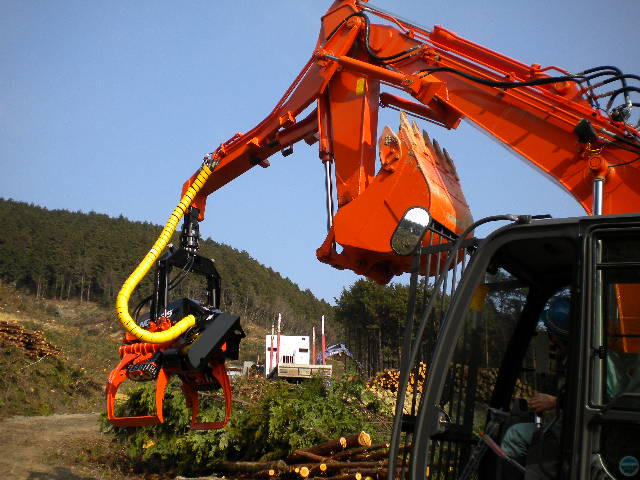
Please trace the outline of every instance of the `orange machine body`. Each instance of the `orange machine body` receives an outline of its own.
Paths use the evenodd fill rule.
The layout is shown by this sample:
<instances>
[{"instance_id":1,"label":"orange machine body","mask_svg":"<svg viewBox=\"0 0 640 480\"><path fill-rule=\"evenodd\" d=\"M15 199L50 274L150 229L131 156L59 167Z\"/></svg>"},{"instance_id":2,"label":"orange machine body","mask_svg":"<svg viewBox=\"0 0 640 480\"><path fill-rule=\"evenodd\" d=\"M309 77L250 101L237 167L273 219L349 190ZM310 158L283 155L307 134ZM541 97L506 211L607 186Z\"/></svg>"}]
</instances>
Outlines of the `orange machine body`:
<instances>
[{"instance_id":1,"label":"orange machine body","mask_svg":"<svg viewBox=\"0 0 640 480\"><path fill-rule=\"evenodd\" d=\"M391 252L390 237L402 213L410 206L427 206L435 220L457 235L472 219L452 165L433 156L430 146L416 146L400 131L400 152L384 142L392 136L385 130L380 140L380 170L375 173L379 105L391 106L453 130L466 118L489 133L569 192L589 214L592 210L594 178L605 179L603 213L637 212L640 169L631 161L639 155L624 146L640 149L637 128L611 118L590 103L591 92L569 80L544 83L552 71L567 77L568 72L556 67L529 66L473 43L437 25L430 32L354 0L336 0L324 15L315 52L269 115L255 127L224 142L212 154L220 163L193 202L203 216L207 196L254 166L269 167L268 158L279 151L288 156L296 142L318 143L320 160L334 168L336 210L328 235L317 252L318 259L340 269L347 268L383 283L409 269L409 262ZM594 135L590 142L576 134L576 127L586 120ZM404 97L380 91L382 84L405 93ZM304 118L298 117L313 104L316 108ZM375 24L369 17L376 17L385 24ZM184 184L185 191L196 175ZM626 144L614 138L626 139Z\"/></svg>"}]
</instances>

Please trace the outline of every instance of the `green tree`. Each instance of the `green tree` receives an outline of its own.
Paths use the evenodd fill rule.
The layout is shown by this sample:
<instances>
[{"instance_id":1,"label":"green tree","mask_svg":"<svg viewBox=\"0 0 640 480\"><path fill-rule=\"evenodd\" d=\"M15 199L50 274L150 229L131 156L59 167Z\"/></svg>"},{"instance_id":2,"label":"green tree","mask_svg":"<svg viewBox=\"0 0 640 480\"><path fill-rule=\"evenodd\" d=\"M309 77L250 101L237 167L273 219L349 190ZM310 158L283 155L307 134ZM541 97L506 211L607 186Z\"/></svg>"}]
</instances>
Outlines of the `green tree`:
<instances>
[{"instance_id":1,"label":"green tree","mask_svg":"<svg viewBox=\"0 0 640 480\"><path fill-rule=\"evenodd\" d=\"M384 368L395 367L399 366L399 354L406 317L409 287L398 283L382 286L368 280L361 279L355 282L348 290L344 289L337 303L335 314L337 322L342 326L348 343L352 348L353 353L364 366L366 373L370 375Z\"/></svg>"}]
</instances>

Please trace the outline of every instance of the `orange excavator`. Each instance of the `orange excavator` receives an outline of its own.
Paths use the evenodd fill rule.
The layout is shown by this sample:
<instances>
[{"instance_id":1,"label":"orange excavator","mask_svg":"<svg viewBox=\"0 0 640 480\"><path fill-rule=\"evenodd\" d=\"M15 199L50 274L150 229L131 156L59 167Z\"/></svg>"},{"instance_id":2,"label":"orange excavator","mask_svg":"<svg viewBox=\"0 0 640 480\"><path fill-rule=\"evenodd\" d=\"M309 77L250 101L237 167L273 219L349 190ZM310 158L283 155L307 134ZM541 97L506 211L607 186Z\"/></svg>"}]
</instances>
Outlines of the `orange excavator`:
<instances>
[{"instance_id":1,"label":"orange excavator","mask_svg":"<svg viewBox=\"0 0 640 480\"><path fill-rule=\"evenodd\" d=\"M236 134L205 157L200 169L184 184L180 202L153 248L122 287L115 309L127 333L120 363L108 381L109 418L125 426L161 421L162 387L157 391L159 410L155 418L117 420L114 408L115 391L123 379L150 380L178 374L193 406L196 390L229 386L222 372L226 344L235 352L242 334L238 319L218 311L217 304L191 305L183 298L180 309L168 309L165 256L159 261L153 309L143 322L129 315L129 296L163 252L183 215L187 214L179 256L181 268L200 259L188 233L204 218L207 196L253 167L269 168L269 157L277 153L288 156L300 140L316 145L325 168L328 235L317 250L317 259L339 269L349 269L383 284L404 271L436 277L442 286L465 286L451 306L461 318L500 289L486 279L501 272L511 279L505 284L528 289L530 295L502 359L489 409L509 412L519 366L537 327L537 317L552 294L562 288L571 290L574 322L590 332L605 303L615 317L615 326L598 317L598 337L579 336L571 348L571 363L582 373L601 376L597 386L572 382L572 400L581 413L570 421L585 434L562 437L564 478L590 478L582 474L597 460L608 475L617 461L626 478L640 478L640 454L592 456L591 444L602 445L610 424L637 422L640 411L634 392L624 392L623 400L613 404L600 387L607 382L607 345L629 363L640 348L640 302L633 269L640 265L633 248L640 219L631 213L640 211L640 130L632 124L639 77L606 65L573 73L556 66L526 65L465 39L439 25L428 30L357 0L336 0L322 18L318 41L311 57L268 116L248 132ZM571 194L592 217L572 221L540 220L528 215L495 217L516 222L492 242L473 239L473 229L490 218L474 223L450 155L408 119L408 115L451 130L467 119L497 139ZM458 407L465 423L451 430L451 402L442 397L458 333L440 331L428 380L413 419L397 417L394 448L402 431L412 436L420 454L411 455L411 475L419 479L439 464L438 477L493 478L489 457L477 451L478 412L472 411L473 398ZM403 111L399 133L387 128L378 136L378 111L381 106ZM418 359L418 344L407 346L403 369L407 372ZM445 276L474 263L477 267L474 280ZM606 280L603 271L631 269L628 278ZM423 317L414 340L419 343L429 318ZM443 318L442 329L461 323ZM619 374L634 375L634 367L625 367ZM439 441L438 453L425 457ZM465 261L471 253L482 260ZM491 305L494 310L502 305L497 299ZM189 359L194 343L198 354ZM376 149L380 166L376 173Z\"/></svg>"}]
</instances>

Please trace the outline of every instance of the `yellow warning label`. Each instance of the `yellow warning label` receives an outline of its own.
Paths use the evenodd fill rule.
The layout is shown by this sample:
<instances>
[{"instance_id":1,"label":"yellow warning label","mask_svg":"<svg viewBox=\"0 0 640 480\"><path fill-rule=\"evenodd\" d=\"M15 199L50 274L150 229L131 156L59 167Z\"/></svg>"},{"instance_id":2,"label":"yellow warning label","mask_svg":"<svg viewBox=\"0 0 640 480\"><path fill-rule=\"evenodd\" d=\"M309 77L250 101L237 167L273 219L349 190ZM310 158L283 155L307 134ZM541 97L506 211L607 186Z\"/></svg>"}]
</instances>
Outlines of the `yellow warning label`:
<instances>
[{"instance_id":1,"label":"yellow warning label","mask_svg":"<svg viewBox=\"0 0 640 480\"><path fill-rule=\"evenodd\" d=\"M475 311L480 312L484 309L485 301L486 297L490 290L489 285L481 284L477 287L471 302L470 308Z\"/></svg>"},{"instance_id":2,"label":"yellow warning label","mask_svg":"<svg viewBox=\"0 0 640 480\"><path fill-rule=\"evenodd\" d=\"M366 79L364 78L358 78L356 84L356 95L360 95L364 94L366 87Z\"/></svg>"}]
</instances>

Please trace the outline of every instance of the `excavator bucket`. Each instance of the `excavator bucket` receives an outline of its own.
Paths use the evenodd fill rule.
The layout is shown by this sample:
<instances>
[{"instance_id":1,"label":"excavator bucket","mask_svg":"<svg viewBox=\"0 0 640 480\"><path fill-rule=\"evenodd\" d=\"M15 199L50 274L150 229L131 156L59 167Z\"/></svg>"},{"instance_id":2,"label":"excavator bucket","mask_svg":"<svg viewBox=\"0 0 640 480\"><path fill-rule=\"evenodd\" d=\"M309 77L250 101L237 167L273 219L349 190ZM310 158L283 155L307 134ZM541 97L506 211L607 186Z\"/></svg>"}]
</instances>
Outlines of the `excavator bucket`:
<instances>
[{"instance_id":1,"label":"excavator bucket","mask_svg":"<svg viewBox=\"0 0 640 480\"><path fill-rule=\"evenodd\" d=\"M460 181L451 157L435 140L431 141L425 132L421 132L416 123L410 123L406 115L401 113L399 130L397 134L386 126L379 140L380 169L373 181L359 197L339 209L334 218L333 237L331 233L317 253L320 260L339 268L349 268L380 283L386 283L394 276L410 270L410 258L400 258L391 251L390 240L394 230L406 210L411 207L419 206L427 208L443 235L426 235L423 246L432 243L442 243L462 233L474 221L461 188ZM330 252L330 242L335 241L344 248L341 253Z\"/></svg>"}]
</instances>

